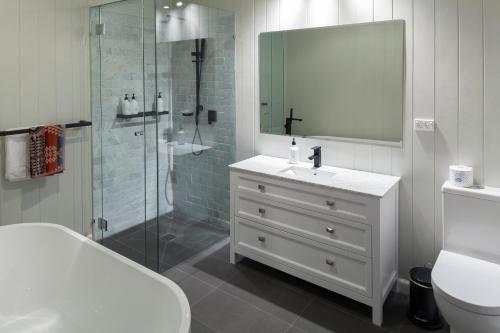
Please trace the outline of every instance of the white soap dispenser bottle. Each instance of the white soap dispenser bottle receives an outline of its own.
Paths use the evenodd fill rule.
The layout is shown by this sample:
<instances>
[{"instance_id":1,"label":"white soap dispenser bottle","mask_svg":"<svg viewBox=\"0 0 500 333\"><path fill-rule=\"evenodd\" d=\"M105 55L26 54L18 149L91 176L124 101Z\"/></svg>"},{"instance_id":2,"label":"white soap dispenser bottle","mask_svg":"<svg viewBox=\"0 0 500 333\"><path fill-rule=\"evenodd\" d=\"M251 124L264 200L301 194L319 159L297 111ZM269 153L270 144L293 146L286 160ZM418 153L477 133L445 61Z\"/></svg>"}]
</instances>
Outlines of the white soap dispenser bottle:
<instances>
[{"instance_id":1,"label":"white soap dispenser bottle","mask_svg":"<svg viewBox=\"0 0 500 333\"><path fill-rule=\"evenodd\" d=\"M139 107L134 92L132 95L132 99L130 103L130 113L133 114L138 114Z\"/></svg>"},{"instance_id":2,"label":"white soap dispenser bottle","mask_svg":"<svg viewBox=\"0 0 500 333\"><path fill-rule=\"evenodd\" d=\"M131 107L130 102L128 96L128 94L125 94L125 96L123 100L122 101L121 107L121 111L123 115L130 115L131 113Z\"/></svg>"},{"instance_id":3,"label":"white soap dispenser bottle","mask_svg":"<svg viewBox=\"0 0 500 333\"><path fill-rule=\"evenodd\" d=\"M299 149L297 145L296 146L295 138L293 138L292 143L292 144L289 149L289 163L294 164L300 163L299 162Z\"/></svg>"},{"instance_id":4,"label":"white soap dispenser bottle","mask_svg":"<svg viewBox=\"0 0 500 333\"><path fill-rule=\"evenodd\" d=\"M163 112L164 110L164 104L162 96L162 94L160 91L157 98L157 110L155 111L159 112Z\"/></svg>"}]
</instances>

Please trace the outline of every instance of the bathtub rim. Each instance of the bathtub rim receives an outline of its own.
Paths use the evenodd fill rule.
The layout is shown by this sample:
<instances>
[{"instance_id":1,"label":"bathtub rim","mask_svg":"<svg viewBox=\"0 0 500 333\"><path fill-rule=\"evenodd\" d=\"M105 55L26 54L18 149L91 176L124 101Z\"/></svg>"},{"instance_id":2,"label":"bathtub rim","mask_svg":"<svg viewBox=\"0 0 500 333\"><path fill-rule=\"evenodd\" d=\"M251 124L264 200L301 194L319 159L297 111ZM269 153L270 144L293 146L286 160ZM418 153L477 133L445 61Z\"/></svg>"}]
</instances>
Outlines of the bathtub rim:
<instances>
[{"instance_id":1,"label":"bathtub rim","mask_svg":"<svg viewBox=\"0 0 500 333\"><path fill-rule=\"evenodd\" d=\"M191 320L191 312L188 300L185 294L179 286L173 281L164 276L149 269L133 261L128 258L109 249L93 240L74 231L64 226L52 223L38 222L26 222L22 223L0 226L0 232L5 229L26 228L35 226L40 227L44 227L61 230L66 233L82 242L91 246L97 250L118 260L132 268L144 274L171 289L179 302L181 308L181 312L184 317L181 321L179 329L180 332L190 332Z\"/></svg>"}]
</instances>

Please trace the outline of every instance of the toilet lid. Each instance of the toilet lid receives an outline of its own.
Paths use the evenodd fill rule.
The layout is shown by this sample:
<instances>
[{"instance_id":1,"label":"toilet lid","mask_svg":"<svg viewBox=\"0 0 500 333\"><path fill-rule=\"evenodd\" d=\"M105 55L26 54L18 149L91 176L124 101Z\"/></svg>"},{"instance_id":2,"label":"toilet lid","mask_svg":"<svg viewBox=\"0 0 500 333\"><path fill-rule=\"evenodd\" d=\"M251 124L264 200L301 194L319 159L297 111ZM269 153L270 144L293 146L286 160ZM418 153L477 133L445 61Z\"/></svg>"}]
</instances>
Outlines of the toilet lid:
<instances>
[{"instance_id":1,"label":"toilet lid","mask_svg":"<svg viewBox=\"0 0 500 333\"><path fill-rule=\"evenodd\" d=\"M448 301L465 310L485 315L500 315L500 265L456 253L442 250L440 253L432 272L432 282L435 293L439 293Z\"/></svg>"}]
</instances>

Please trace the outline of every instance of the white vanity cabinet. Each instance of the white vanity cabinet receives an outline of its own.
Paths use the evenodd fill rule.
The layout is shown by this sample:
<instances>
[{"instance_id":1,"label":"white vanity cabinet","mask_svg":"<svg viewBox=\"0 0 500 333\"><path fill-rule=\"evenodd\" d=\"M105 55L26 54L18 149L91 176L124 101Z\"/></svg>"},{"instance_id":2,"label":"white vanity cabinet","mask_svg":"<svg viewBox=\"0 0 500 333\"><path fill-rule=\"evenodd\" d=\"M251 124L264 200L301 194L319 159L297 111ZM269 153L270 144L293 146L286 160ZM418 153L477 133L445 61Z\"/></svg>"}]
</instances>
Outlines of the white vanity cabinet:
<instances>
[{"instance_id":1,"label":"white vanity cabinet","mask_svg":"<svg viewBox=\"0 0 500 333\"><path fill-rule=\"evenodd\" d=\"M231 260L233 264L242 256L250 258L371 306L373 310L372 320L374 324L381 325L383 318L383 304L397 277L398 249L398 177L370 173L340 168L320 167L333 176L314 180L314 174L306 178L283 172L292 166L285 159L263 156L257 156L230 166L231 212L231 233L230 238ZM310 164L302 163L295 167L313 171Z\"/></svg>"}]
</instances>

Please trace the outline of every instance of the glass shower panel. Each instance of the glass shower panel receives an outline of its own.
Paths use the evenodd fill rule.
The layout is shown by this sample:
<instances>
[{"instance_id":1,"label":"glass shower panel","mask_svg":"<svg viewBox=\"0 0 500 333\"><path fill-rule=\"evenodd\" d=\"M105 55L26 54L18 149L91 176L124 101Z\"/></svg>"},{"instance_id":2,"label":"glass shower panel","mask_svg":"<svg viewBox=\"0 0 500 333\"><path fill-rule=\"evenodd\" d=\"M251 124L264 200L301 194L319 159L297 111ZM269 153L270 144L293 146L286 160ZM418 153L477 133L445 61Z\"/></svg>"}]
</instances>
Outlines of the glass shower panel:
<instances>
[{"instance_id":1,"label":"glass shower panel","mask_svg":"<svg viewBox=\"0 0 500 333\"><path fill-rule=\"evenodd\" d=\"M97 27L100 22L100 10L98 6L90 9L90 29L91 33L90 42L91 64L91 107L93 111L92 141L93 139L92 152L93 168L92 172L93 204L93 211L92 236L95 241L102 241L103 237L103 231L99 226L99 219L103 217L102 204L102 182L101 153L102 149L101 144L102 143L101 130L101 77L100 38L96 31Z\"/></svg>"},{"instance_id":2,"label":"glass shower panel","mask_svg":"<svg viewBox=\"0 0 500 333\"><path fill-rule=\"evenodd\" d=\"M229 176L228 165L234 161L235 84L234 79L234 13L189 3L179 6L168 1L157 1L157 81L159 90L169 91L170 121L165 123L166 128L160 128L158 140L159 162L159 205L165 209L160 210L158 226L160 238L159 261L171 265L176 265L226 238L229 232Z\"/></svg>"},{"instance_id":3,"label":"glass shower panel","mask_svg":"<svg viewBox=\"0 0 500 333\"><path fill-rule=\"evenodd\" d=\"M100 175L100 186L94 186L94 206L101 210L101 218L107 221L107 229L102 231L104 245L144 265L146 256L146 216L156 214L155 209L148 206L146 200L145 140L146 122L151 121L154 125L154 120L147 119L144 113L147 109L145 104L144 83L143 22L143 3L139 0L127 0L99 7L100 34L98 31L99 47L99 55L93 54L93 62L99 57L99 80L100 100L93 105L93 121L99 124L94 133L94 174ZM138 105L138 114L133 117L123 118L122 111L125 95L131 103L134 98Z\"/></svg>"}]
</instances>

